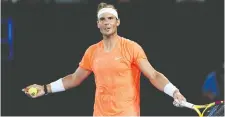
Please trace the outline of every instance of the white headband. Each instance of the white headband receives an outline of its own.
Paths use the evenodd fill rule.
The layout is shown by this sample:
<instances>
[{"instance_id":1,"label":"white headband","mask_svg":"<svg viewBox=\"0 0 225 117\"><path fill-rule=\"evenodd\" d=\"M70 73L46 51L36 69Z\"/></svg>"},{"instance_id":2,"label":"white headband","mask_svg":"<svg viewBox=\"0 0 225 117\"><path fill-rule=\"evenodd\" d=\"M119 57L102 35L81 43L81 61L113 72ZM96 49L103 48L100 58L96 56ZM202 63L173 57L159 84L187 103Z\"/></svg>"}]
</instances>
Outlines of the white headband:
<instances>
[{"instance_id":1,"label":"white headband","mask_svg":"<svg viewBox=\"0 0 225 117\"><path fill-rule=\"evenodd\" d=\"M98 13L97 18L98 16L98 20L102 14L105 13L109 13L113 14L118 20L118 14L116 10L112 8L102 8Z\"/></svg>"}]
</instances>

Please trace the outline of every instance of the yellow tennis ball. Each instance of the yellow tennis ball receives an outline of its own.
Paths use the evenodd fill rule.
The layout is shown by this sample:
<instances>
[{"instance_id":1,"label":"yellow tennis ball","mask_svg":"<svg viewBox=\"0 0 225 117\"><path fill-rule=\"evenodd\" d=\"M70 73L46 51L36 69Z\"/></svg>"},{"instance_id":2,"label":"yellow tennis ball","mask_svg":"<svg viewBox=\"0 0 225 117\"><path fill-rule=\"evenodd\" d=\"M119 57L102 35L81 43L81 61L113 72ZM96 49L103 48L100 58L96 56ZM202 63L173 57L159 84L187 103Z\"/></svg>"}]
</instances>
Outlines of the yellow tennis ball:
<instances>
[{"instance_id":1,"label":"yellow tennis ball","mask_svg":"<svg viewBox=\"0 0 225 117\"><path fill-rule=\"evenodd\" d=\"M38 92L37 88L31 87L30 89L29 87L28 93L32 96L36 96Z\"/></svg>"}]
</instances>

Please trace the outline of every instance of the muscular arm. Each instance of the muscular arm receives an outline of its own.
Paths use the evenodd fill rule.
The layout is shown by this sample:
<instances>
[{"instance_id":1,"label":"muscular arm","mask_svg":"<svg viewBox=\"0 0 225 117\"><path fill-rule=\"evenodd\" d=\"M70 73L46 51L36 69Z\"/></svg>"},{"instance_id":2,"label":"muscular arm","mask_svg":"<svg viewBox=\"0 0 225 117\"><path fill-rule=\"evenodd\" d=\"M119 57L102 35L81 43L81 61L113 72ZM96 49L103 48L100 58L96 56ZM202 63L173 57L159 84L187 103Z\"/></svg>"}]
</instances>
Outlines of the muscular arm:
<instances>
[{"instance_id":1,"label":"muscular arm","mask_svg":"<svg viewBox=\"0 0 225 117\"><path fill-rule=\"evenodd\" d=\"M147 59L146 55L141 46L136 43L132 43L135 45L131 45L134 47L130 50L132 50L131 55L133 55L133 63L137 66L138 66L141 71L150 81L156 88L174 98L175 102L179 101L178 105L183 101L187 100L184 97L175 86L171 83L170 82L163 74L155 70L151 65ZM173 103L176 104L178 103Z\"/></svg>"},{"instance_id":2,"label":"muscular arm","mask_svg":"<svg viewBox=\"0 0 225 117\"><path fill-rule=\"evenodd\" d=\"M161 91L163 91L165 86L165 85L169 83L169 80L161 73L155 70L151 65L147 59L141 59L138 64L138 66L142 72L150 81L155 87Z\"/></svg>"},{"instance_id":3,"label":"muscular arm","mask_svg":"<svg viewBox=\"0 0 225 117\"><path fill-rule=\"evenodd\" d=\"M151 65L147 59L141 59L138 64L139 67L142 72L150 81L156 88L174 98L174 105L179 107L182 101L186 101L186 99L179 91L174 85L172 85L168 79L161 73L155 70Z\"/></svg>"},{"instance_id":4,"label":"muscular arm","mask_svg":"<svg viewBox=\"0 0 225 117\"><path fill-rule=\"evenodd\" d=\"M66 90L69 89L73 88L81 84L83 80L87 78L91 73L91 71L84 69L80 67L78 67L74 73L66 76L62 79L63 85ZM49 83L47 86L48 93L49 93L53 92L51 90L51 86Z\"/></svg>"}]
</instances>

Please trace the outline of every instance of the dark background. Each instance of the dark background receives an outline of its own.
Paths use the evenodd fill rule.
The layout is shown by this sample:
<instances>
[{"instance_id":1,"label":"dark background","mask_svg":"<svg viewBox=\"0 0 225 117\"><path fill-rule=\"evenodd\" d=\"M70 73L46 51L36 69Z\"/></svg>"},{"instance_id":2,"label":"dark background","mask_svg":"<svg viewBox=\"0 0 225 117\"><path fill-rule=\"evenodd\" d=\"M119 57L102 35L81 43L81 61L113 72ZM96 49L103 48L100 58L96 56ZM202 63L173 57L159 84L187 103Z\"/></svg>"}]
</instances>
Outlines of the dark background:
<instances>
[{"instance_id":1,"label":"dark background","mask_svg":"<svg viewBox=\"0 0 225 117\"><path fill-rule=\"evenodd\" d=\"M45 84L56 80L75 71L87 47L101 40L101 35L96 25L96 15L97 5L101 0L80 3L72 4L58 4L51 2L47 4L41 2L31 3L33 2L19 2L15 4L3 2L1 7L2 13L2 19L12 18L13 22L13 38L14 56L13 60L8 60L2 59L1 71L2 115L16 116L35 115L39 116L43 115L48 116L74 116L83 115L85 116L92 115L93 110L95 86L93 74L78 87L65 92L46 96L36 99L30 99L20 90L29 84ZM159 71L169 78L172 83L176 85L189 101L198 104L205 103L201 93L201 86L207 74L222 64L224 55L224 5L223 0L207 0L204 2L182 2L178 3L174 0L133 0L129 3L123 3L108 1L108 3L113 3L118 9L121 20L121 24L119 28L119 35L128 38L137 42L143 47L152 65ZM172 105L172 98L155 89L143 75L141 78L141 116L148 116L197 115L191 110L183 108L177 108ZM2 53L7 53L7 48L2 48ZM2 58L6 57L3 54ZM4 47L6 45L0 44Z\"/></svg>"}]
</instances>

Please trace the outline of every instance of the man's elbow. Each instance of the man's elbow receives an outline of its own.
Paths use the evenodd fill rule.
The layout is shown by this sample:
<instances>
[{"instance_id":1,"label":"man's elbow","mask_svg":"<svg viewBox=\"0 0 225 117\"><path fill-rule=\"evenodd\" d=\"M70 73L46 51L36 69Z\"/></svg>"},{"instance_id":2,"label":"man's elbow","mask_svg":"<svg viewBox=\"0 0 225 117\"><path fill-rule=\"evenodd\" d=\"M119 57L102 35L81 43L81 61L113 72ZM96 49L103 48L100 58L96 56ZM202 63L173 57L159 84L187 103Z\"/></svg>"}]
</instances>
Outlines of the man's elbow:
<instances>
[{"instance_id":1,"label":"man's elbow","mask_svg":"<svg viewBox=\"0 0 225 117\"><path fill-rule=\"evenodd\" d=\"M74 88L75 87L80 85L82 81L80 80L76 74L75 74L70 75L73 76L71 78L71 82Z\"/></svg>"},{"instance_id":2,"label":"man's elbow","mask_svg":"<svg viewBox=\"0 0 225 117\"><path fill-rule=\"evenodd\" d=\"M146 74L146 75L149 80L153 80L157 79L157 77L159 74L159 72L155 70L153 71L149 72L151 73Z\"/></svg>"}]
</instances>

